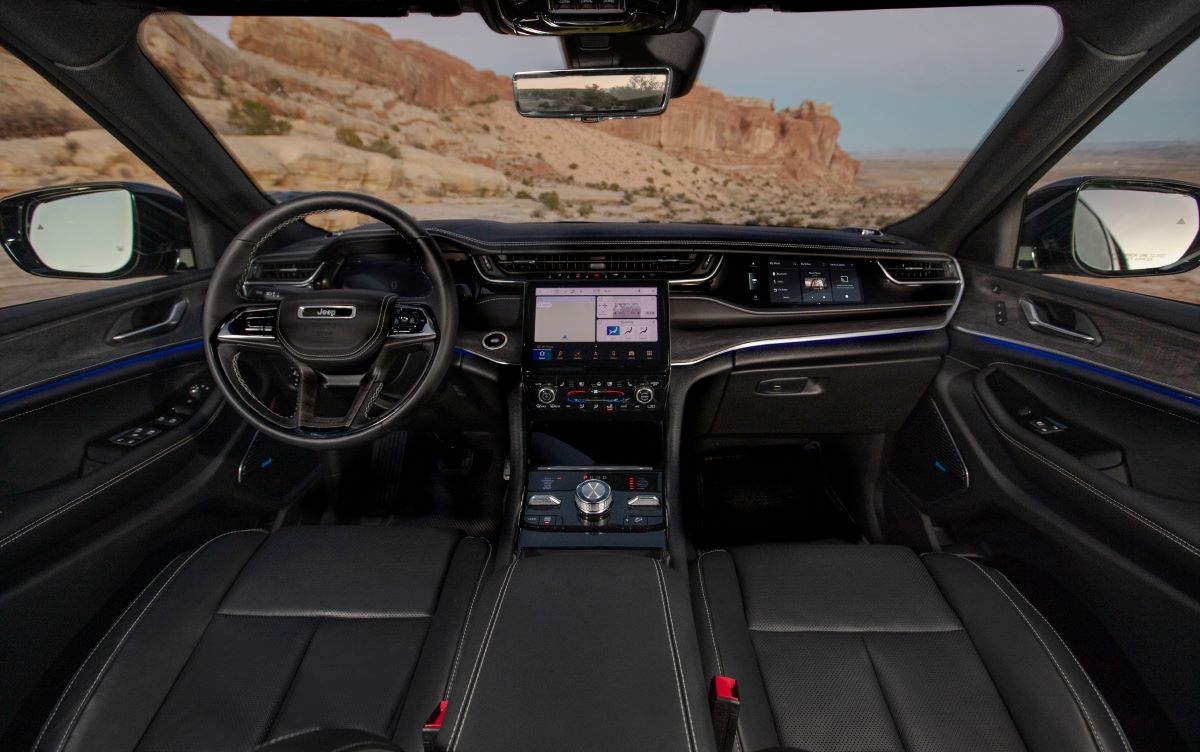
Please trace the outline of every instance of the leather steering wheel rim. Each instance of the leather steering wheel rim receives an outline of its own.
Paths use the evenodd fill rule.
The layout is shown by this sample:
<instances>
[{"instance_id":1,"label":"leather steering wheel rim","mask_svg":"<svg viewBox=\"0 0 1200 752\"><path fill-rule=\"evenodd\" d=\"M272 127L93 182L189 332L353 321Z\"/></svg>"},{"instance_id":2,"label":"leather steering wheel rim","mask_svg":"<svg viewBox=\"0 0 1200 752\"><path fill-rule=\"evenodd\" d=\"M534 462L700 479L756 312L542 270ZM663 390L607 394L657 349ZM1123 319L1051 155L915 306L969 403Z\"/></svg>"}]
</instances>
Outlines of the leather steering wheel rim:
<instances>
[{"instance_id":1,"label":"leather steering wheel rim","mask_svg":"<svg viewBox=\"0 0 1200 752\"><path fill-rule=\"evenodd\" d=\"M286 443L313 449L341 448L371 441L391 429L397 422L430 398L443 381L452 361L458 325L458 303L453 277L438 245L413 218L395 206L374 197L346 192L322 192L305 195L280 204L263 213L240 231L223 252L210 279L203 312L206 360L221 393L240 415L259 431ZM316 433L299 428L285 429L263 418L229 382L229 376L218 355L218 332L228 315L242 307L253 304L242 296L242 283L252 260L263 243L282 229L313 214L334 211L348 211L367 215L391 227L417 252L433 289L423 304L431 310L438 327L430 360L417 382L399 402L382 415L362 427L338 432Z\"/></svg>"}]
</instances>

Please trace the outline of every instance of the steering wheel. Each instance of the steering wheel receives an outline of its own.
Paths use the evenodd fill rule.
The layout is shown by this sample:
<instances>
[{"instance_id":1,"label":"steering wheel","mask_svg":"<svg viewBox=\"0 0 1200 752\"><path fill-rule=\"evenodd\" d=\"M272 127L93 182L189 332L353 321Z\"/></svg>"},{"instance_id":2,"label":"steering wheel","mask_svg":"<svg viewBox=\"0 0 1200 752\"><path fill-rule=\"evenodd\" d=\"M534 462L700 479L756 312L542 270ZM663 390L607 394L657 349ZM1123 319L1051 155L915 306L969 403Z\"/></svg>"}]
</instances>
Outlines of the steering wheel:
<instances>
[{"instance_id":1,"label":"steering wheel","mask_svg":"<svg viewBox=\"0 0 1200 752\"><path fill-rule=\"evenodd\" d=\"M327 192L310 194L273 207L246 226L226 248L210 279L203 315L207 360L219 390L240 414L258 430L287 443L312 448L336 448L362 443L376 438L433 395L450 366L458 322L457 298L452 276L437 244L407 213L379 199L352 193ZM313 214L347 210L376 218L396 231L416 252L433 289L425 296L411 299L376 290L313 290L298 288L275 302L253 302L245 297L244 284L252 261L267 240L284 228ZM272 383L262 353L278 355L291 367L288 377L295 392L294 406L264 401L264 384ZM406 389L398 396L384 391L399 382ZM407 371L420 369L414 381Z\"/></svg>"}]
</instances>

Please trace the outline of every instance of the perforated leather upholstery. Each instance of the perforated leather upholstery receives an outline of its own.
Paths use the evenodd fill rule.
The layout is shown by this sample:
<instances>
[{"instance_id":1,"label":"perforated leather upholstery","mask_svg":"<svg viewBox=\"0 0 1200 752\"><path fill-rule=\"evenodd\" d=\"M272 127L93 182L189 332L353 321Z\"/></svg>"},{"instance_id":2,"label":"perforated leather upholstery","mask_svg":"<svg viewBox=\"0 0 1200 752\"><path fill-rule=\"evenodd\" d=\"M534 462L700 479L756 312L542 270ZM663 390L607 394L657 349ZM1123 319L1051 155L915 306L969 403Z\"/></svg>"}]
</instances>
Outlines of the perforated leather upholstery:
<instances>
[{"instance_id":1,"label":"perforated leather upholstery","mask_svg":"<svg viewBox=\"0 0 1200 752\"><path fill-rule=\"evenodd\" d=\"M468 607L491 551L486 543L447 531L385 527L323 527L286 528L274 534L246 531L223 535L173 562L143 592L113 626L71 682L38 740L37 750L142 750L153 752L204 750L241 750L315 729L357 730L397 740L399 748L420 750L420 727L445 690Z\"/></svg>"},{"instance_id":2,"label":"perforated leather upholstery","mask_svg":"<svg viewBox=\"0 0 1200 752\"><path fill-rule=\"evenodd\" d=\"M742 699L737 746L745 751L782 747L817 752L828 750L1090 750L1118 752L1129 749L1115 718L1054 630L1001 574L959 557L941 554L918 557L905 548L861 545L766 545L705 553L693 570L693 599L707 672L737 678Z\"/></svg>"}]
</instances>

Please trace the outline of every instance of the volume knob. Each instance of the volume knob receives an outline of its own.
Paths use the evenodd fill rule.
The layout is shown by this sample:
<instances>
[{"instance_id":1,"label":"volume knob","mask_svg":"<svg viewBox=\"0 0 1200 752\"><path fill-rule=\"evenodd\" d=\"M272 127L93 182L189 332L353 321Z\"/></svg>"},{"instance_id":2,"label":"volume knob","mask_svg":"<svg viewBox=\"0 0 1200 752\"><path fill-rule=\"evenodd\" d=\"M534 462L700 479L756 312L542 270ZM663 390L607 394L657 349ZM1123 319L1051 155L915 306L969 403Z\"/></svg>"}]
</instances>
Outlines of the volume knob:
<instances>
[{"instance_id":1,"label":"volume knob","mask_svg":"<svg viewBox=\"0 0 1200 752\"><path fill-rule=\"evenodd\" d=\"M592 479L584 481L577 486L575 499L577 508L581 515L587 517L601 517L608 513L613 501L611 487L604 481Z\"/></svg>"},{"instance_id":2,"label":"volume knob","mask_svg":"<svg viewBox=\"0 0 1200 752\"><path fill-rule=\"evenodd\" d=\"M537 399L542 404L550 404L554 402L557 396L556 390L552 387L544 386L539 389L537 393Z\"/></svg>"}]
</instances>

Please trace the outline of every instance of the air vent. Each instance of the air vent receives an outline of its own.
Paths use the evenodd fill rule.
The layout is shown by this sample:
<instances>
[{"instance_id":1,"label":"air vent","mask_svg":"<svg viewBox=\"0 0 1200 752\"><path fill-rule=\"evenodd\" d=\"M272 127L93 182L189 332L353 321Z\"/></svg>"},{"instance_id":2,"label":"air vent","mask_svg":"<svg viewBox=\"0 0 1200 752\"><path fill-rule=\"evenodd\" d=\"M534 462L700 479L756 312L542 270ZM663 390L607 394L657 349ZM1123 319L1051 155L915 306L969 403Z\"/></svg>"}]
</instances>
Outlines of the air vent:
<instances>
[{"instance_id":1,"label":"air vent","mask_svg":"<svg viewBox=\"0 0 1200 752\"><path fill-rule=\"evenodd\" d=\"M713 270L717 259L714 254L678 251L618 253L524 254L502 254L495 257L498 268L508 276L551 279L622 278L659 279L683 279L706 275Z\"/></svg>"},{"instance_id":2,"label":"air vent","mask_svg":"<svg viewBox=\"0 0 1200 752\"><path fill-rule=\"evenodd\" d=\"M894 259L876 261L892 281L903 284L956 283L958 279L954 264L949 261Z\"/></svg>"},{"instance_id":3,"label":"air vent","mask_svg":"<svg viewBox=\"0 0 1200 752\"><path fill-rule=\"evenodd\" d=\"M259 261L254 264L252 272L250 276L252 281L258 283L291 283L295 284L304 283L315 275L320 268L321 262L305 262Z\"/></svg>"}]
</instances>

